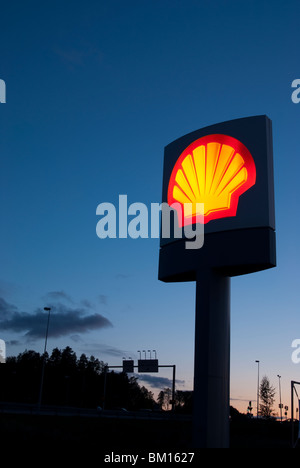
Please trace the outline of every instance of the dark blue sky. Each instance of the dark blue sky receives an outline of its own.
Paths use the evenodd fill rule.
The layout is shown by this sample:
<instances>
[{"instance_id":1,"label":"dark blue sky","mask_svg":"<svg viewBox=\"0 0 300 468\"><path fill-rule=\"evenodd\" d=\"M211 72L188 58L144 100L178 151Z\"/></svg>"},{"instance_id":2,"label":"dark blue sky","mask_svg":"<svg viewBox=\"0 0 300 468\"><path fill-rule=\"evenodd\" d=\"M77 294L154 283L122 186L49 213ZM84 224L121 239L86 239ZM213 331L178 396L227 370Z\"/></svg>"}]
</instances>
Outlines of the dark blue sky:
<instances>
[{"instance_id":1,"label":"dark blue sky","mask_svg":"<svg viewBox=\"0 0 300 468\"><path fill-rule=\"evenodd\" d=\"M298 45L300 40L299 23L300 5L298 1L197 1L193 0L79 1L24 2L19 0L1 5L0 56L0 79L6 80L7 104L0 104L0 214L1 218L0 245L0 338L8 341L8 354L14 354L26 348L42 350L40 309L49 304L56 307L56 318L68 319L58 334L55 320L48 347L71 345L78 352L92 353L112 364L119 364L123 356L137 357L139 349L156 349L163 364L178 364L178 379L185 382L185 389L192 389L195 284L164 285L157 280L159 241L155 239L100 240L96 235L96 208L100 202L117 202L119 194L128 194L128 202L161 202L163 147L180 136L207 125L240 117L266 114L273 120L278 254L278 269L232 280L232 398L256 399L256 359L262 360L262 369L276 385L276 375L281 372L288 395L289 380L299 378L300 367L291 362L291 342L300 338L299 300L299 139L300 105L291 103L292 81L300 76Z\"/></svg>"}]
</instances>

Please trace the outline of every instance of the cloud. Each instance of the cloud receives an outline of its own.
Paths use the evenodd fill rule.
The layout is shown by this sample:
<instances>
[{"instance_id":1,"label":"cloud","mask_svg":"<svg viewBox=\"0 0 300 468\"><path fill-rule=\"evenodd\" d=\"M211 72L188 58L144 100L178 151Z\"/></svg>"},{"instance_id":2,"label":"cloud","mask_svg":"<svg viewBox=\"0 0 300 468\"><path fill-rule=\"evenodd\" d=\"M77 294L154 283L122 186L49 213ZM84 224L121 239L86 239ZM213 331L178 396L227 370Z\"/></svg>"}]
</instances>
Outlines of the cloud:
<instances>
[{"instance_id":1,"label":"cloud","mask_svg":"<svg viewBox=\"0 0 300 468\"><path fill-rule=\"evenodd\" d=\"M61 46L54 49L53 52L61 59L63 63L72 67L73 68L79 68L83 67L88 63L92 63L90 62L101 64L103 60L103 54L101 50L96 46L88 42L84 42L76 47L69 47Z\"/></svg>"},{"instance_id":2,"label":"cloud","mask_svg":"<svg viewBox=\"0 0 300 468\"><path fill-rule=\"evenodd\" d=\"M0 321L1 323L1 318L4 319L11 316L11 314L13 314L17 312L17 307L11 304L7 303L4 299L0 297Z\"/></svg>"},{"instance_id":3,"label":"cloud","mask_svg":"<svg viewBox=\"0 0 300 468\"><path fill-rule=\"evenodd\" d=\"M132 275L119 273L115 275L115 279L120 280L125 280L129 278L130 278L130 276Z\"/></svg>"},{"instance_id":4,"label":"cloud","mask_svg":"<svg viewBox=\"0 0 300 468\"><path fill-rule=\"evenodd\" d=\"M103 346L102 352L107 355L115 357L122 357L122 358L127 355L128 355L128 352L117 348L112 346Z\"/></svg>"},{"instance_id":5,"label":"cloud","mask_svg":"<svg viewBox=\"0 0 300 468\"><path fill-rule=\"evenodd\" d=\"M112 327L112 323L105 317L98 313L91 314L85 307L75 307L67 306L61 303L49 304L51 311L49 331L49 337L60 337L72 334L77 334L86 333L93 330L97 330L109 327ZM29 340L42 339L45 335L47 320L47 313L41 309L37 309L34 313L20 312L16 306L7 303L4 299L0 298L0 328L18 333L24 333Z\"/></svg>"},{"instance_id":6,"label":"cloud","mask_svg":"<svg viewBox=\"0 0 300 468\"><path fill-rule=\"evenodd\" d=\"M2 279L0 279L0 296L5 296L16 293L20 289L18 285L13 283L11 283Z\"/></svg>"},{"instance_id":7,"label":"cloud","mask_svg":"<svg viewBox=\"0 0 300 468\"><path fill-rule=\"evenodd\" d=\"M70 338L71 339L76 343L82 343L83 341L80 335L76 334L75 335L71 335Z\"/></svg>"},{"instance_id":8,"label":"cloud","mask_svg":"<svg viewBox=\"0 0 300 468\"><path fill-rule=\"evenodd\" d=\"M82 348L83 352L90 354L99 355L105 355L109 356L122 358L133 354L131 353L115 347L98 343L90 343L85 345ZM78 340L77 336L74 340ZM122 364L121 360L120 362L120 366Z\"/></svg>"},{"instance_id":9,"label":"cloud","mask_svg":"<svg viewBox=\"0 0 300 468\"><path fill-rule=\"evenodd\" d=\"M168 388L172 388L173 382L171 379L163 377L154 376L149 374L150 375L144 374L136 374L134 375L140 379L138 380L140 380L150 385L151 388L157 389ZM176 385L184 386L186 381L182 380L176 380Z\"/></svg>"},{"instance_id":10,"label":"cloud","mask_svg":"<svg viewBox=\"0 0 300 468\"><path fill-rule=\"evenodd\" d=\"M107 305L108 300L108 296L106 295L101 294L101 295L98 296L98 297L100 304L105 305Z\"/></svg>"},{"instance_id":11,"label":"cloud","mask_svg":"<svg viewBox=\"0 0 300 468\"><path fill-rule=\"evenodd\" d=\"M63 291L53 291L48 293L44 296L43 297L44 300L49 301L60 301L67 302L71 304L75 304L75 302L70 295L68 295L65 291L61 290ZM94 306L92 302L86 299L81 299L80 304L85 308L90 309L94 309Z\"/></svg>"},{"instance_id":12,"label":"cloud","mask_svg":"<svg viewBox=\"0 0 300 468\"><path fill-rule=\"evenodd\" d=\"M72 299L68 294L63 291L54 291L47 293L44 297L47 301L47 299L56 301L65 300L73 304L73 300Z\"/></svg>"},{"instance_id":13,"label":"cloud","mask_svg":"<svg viewBox=\"0 0 300 468\"><path fill-rule=\"evenodd\" d=\"M89 309L94 309L94 305L88 300L87 299L83 299L81 302L81 304L85 307Z\"/></svg>"},{"instance_id":14,"label":"cloud","mask_svg":"<svg viewBox=\"0 0 300 468\"><path fill-rule=\"evenodd\" d=\"M9 346L16 346L21 344L21 342L17 340L9 340L11 341L6 341L6 345Z\"/></svg>"}]
</instances>

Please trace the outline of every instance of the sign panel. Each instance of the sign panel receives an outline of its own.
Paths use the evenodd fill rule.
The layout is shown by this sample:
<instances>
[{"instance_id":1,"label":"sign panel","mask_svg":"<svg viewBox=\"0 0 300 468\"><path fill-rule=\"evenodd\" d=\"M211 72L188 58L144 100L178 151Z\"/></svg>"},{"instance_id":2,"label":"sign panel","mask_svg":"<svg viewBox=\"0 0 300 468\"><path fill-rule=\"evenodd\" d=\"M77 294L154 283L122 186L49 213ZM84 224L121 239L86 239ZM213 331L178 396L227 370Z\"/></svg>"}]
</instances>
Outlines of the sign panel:
<instances>
[{"instance_id":1,"label":"sign panel","mask_svg":"<svg viewBox=\"0 0 300 468\"><path fill-rule=\"evenodd\" d=\"M168 145L165 150L163 185L163 202L171 203L204 203L204 212L205 234L235 229L263 227L269 227L275 230L272 131L271 121L265 116L258 116L226 122L201 129L185 136ZM174 238L161 239L161 246L174 242ZM194 219L184 220L178 218L178 224L192 223Z\"/></svg>"},{"instance_id":2,"label":"sign panel","mask_svg":"<svg viewBox=\"0 0 300 468\"><path fill-rule=\"evenodd\" d=\"M139 360L138 363L138 372L141 373L158 373L159 371L159 364L158 360Z\"/></svg>"},{"instance_id":3,"label":"sign panel","mask_svg":"<svg viewBox=\"0 0 300 468\"><path fill-rule=\"evenodd\" d=\"M128 374L129 373L134 373L134 361L132 360L123 360L123 372Z\"/></svg>"},{"instance_id":4,"label":"sign panel","mask_svg":"<svg viewBox=\"0 0 300 468\"><path fill-rule=\"evenodd\" d=\"M202 267L208 266L221 269L229 276L244 274L276 266L275 237L275 217L272 132L272 124L268 116L258 116L225 122L198 130L182 137L165 147L162 202L172 208L172 215L174 219L174 228L167 237L161 233L159 279L166 281L188 281L195 280L195 271ZM189 225L193 228L202 225L204 229L204 244L199 250L187 251L185 229ZM178 236L178 229L182 229L182 234Z\"/></svg>"}]
</instances>

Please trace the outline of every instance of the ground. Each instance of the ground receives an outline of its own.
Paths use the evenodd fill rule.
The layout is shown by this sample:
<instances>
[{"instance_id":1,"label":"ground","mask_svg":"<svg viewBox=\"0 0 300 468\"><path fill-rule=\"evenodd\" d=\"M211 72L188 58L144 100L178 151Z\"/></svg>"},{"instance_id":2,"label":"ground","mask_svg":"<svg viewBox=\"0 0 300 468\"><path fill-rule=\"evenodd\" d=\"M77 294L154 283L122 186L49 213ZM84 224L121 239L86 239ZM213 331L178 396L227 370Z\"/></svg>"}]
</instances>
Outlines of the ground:
<instances>
[{"instance_id":1,"label":"ground","mask_svg":"<svg viewBox=\"0 0 300 468\"><path fill-rule=\"evenodd\" d=\"M164 420L140 420L92 418L75 416L51 416L0 414L0 433L1 449L13 440L17 444L26 443L27 447L41 447L46 444L53 447L71 447L84 450L89 447L93 447L100 451L133 450L159 451L170 450L182 451L191 450L192 423L188 421ZM291 431L290 424L286 423L241 420L231 422L231 448L290 448Z\"/></svg>"}]
</instances>

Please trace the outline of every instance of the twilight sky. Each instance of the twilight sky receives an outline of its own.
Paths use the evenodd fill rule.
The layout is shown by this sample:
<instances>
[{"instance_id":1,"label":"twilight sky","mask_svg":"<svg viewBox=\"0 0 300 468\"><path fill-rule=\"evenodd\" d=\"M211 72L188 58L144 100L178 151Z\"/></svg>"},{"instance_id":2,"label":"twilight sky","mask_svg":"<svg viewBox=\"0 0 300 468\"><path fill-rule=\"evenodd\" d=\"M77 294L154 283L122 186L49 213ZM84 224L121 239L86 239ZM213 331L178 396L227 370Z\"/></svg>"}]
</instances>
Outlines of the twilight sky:
<instances>
[{"instance_id":1,"label":"twilight sky","mask_svg":"<svg viewBox=\"0 0 300 468\"><path fill-rule=\"evenodd\" d=\"M232 280L232 325L231 396L233 405L245 412L249 400L256 400L257 359L261 360L261 370L277 388L277 374L281 374L285 404L289 405L290 380L300 380L300 366L291 362L292 340L300 339L299 236L299 185L300 163L299 140L300 106L291 101L293 80L300 78L300 65L297 47L300 41L299 19L300 1L240 0L161 0L51 1L17 0L1 5L0 56L0 79L6 80L6 104L0 104L0 338L6 340L8 356L29 349L42 350L46 323L45 306L52 307L48 348L71 346L78 353L93 354L112 365L121 364L123 357L138 358L137 350L156 350L161 364L177 364L179 388L190 390L193 385L195 284L163 284L157 280L159 239L99 239L96 235L96 207L103 202L118 203L119 194L127 194L129 203L142 202L148 205L161 201L163 156L164 146L183 135L204 126L236 118L265 114L273 120L278 265L276 269ZM158 378L171 378L171 372L165 371ZM147 386L156 381L148 375ZM169 383L160 379L159 386Z\"/></svg>"}]
</instances>

